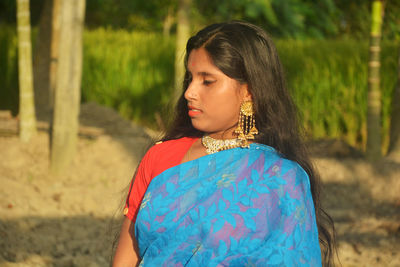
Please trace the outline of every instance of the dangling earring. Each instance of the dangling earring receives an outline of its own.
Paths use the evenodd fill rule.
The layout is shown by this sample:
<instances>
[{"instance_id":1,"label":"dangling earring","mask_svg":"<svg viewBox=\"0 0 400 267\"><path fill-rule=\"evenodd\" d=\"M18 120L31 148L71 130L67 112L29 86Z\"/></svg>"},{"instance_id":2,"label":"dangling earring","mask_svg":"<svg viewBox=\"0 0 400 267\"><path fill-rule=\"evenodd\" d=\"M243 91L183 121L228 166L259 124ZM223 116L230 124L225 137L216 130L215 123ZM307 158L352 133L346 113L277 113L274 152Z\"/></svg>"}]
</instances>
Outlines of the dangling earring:
<instances>
[{"instance_id":1,"label":"dangling earring","mask_svg":"<svg viewBox=\"0 0 400 267\"><path fill-rule=\"evenodd\" d=\"M258 131L255 125L255 116L253 106L253 102L251 101L245 101L241 104L239 116L238 126L235 131L236 134L238 134L238 138L242 143L241 147L249 147L248 139L255 139L254 135L258 134Z\"/></svg>"}]
</instances>

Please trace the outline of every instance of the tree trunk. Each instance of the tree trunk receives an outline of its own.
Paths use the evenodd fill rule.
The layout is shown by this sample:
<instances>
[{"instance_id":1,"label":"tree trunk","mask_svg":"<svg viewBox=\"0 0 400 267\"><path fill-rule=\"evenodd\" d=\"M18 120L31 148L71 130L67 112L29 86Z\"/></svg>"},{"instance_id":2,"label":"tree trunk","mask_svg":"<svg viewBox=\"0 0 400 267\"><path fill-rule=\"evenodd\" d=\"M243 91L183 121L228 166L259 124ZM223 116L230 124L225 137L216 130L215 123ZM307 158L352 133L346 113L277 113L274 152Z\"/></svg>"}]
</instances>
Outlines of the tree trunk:
<instances>
[{"instance_id":1,"label":"tree trunk","mask_svg":"<svg viewBox=\"0 0 400 267\"><path fill-rule=\"evenodd\" d=\"M52 114L54 106L54 95L56 80L56 74L58 58L58 52L60 29L60 0L45 0L44 8L41 15L37 43L34 55L34 66L33 70L35 79L34 87L35 93L35 105L38 117L41 118L48 119L48 115Z\"/></svg>"},{"instance_id":2,"label":"tree trunk","mask_svg":"<svg viewBox=\"0 0 400 267\"><path fill-rule=\"evenodd\" d=\"M38 116L40 118L47 115L51 109L50 102L50 81L49 77L50 69L50 55L51 33L52 7L52 0L45 0L44 6L41 15L40 19L38 36L34 53L33 69L34 73L35 108Z\"/></svg>"},{"instance_id":3,"label":"tree trunk","mask_svg":"<svg viewBox=\"0 0 400 267\"><path fill-rule=\"evenodd\" d=\"M57 71L59 51L60 33L60 23L61 11L60 7L63 0L52 0L53 3L52 8L52 18L51 27L52 35L51 33L50 56L49 79L49 105L52 112L54 108L56 82L57 78Z\"/></svg>"},{"instance_id":4,"label":"tree trunk","mask_svg":"<svg viewBox=\"0 0 400 267\"><path fill-rule=\"evenodd\" d=\"M392 98L392 104L390 134L390 139L389 150L388 152L390 157L397 158L395 159L400 159L400 50L399 48L398 61L398 70L397 85L394 90Z\"/></svg>"},{"instance_id":5,"label":"tree trunk","mask_svg":"<svg viewBox=\"0 0 400 267\"><path fill-rule=\"evenodd\" d=\"M163 22L163 37L168 39L170 36L171 27L173 23L174 19L173 12L171 7L169 7L168 10L167 14Z\"/></svg>"},{"instance_id":6,"label":"tree trunk","mask_svg":"<svg viewBox=\"0 0 400 267\"><path fill-rule=\"evenodd\" d=\"M82 70L82 37L84 22L85 0L62 0L60 8L61 12L60 27L59 57L57 71L53 123L51 149L51 168L53 172L58 173L62 172L71 162L76 152L78 128L79 124L80 93Z\"/></svg>"},{"instance_id":7,"label":"tree trunk","mask_svg":"<svg viewBox=\"0 0 400 267\"><path fill-rule=\"evenodd\" d=\"M17 0L17 21L18 43L18 67L19 87L20 91L19 96L20 100L19 109L19 133L21 141L28 142L32 136L36 133L36 120L34 102L33 82L32 65L31 31L30 26L30 19L29 0Z\"/></svg>"},{"instance_id":8,"label":"tree trunk","mask_svg":"<svg viewBox=\"0 0 400 267\"><path fill-rule=\"evenodd\" d=\"M372 20L371 25L370 48L369 64L368 65L369 69L368 82L368 100L367 123L367 141L366 154L368 159L372 161L381 158L381 102L380 79L379 70L380 72L380 48L381 32L383 12L383 8L382 1L374 0L372 4Z\"/></svg>"},{"instance_id":9,"label":"tree trunk","mask_svg":"<svg viewBox=\"0 0 400 267\"><path fill-rule=\"evenodd\" d=\"M182 83L185 71L184 66L184 57L187 39L190 37L189 13L190 13L191 0L179 0L177 19L176 45L175 58L175 83L174 100L176 101L180 96L182 92Z\"/></svg>"}]
</instances>

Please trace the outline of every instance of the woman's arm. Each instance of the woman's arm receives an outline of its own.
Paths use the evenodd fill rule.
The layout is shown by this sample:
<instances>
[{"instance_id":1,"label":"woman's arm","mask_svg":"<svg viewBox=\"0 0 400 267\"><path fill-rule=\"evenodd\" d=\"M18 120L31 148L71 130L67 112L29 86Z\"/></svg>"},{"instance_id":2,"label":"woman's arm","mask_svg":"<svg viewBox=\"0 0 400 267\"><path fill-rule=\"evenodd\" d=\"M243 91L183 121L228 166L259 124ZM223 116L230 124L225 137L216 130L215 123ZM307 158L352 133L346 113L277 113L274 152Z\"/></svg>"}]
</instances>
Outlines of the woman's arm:
<instances>
[{"instance_id":1,"label":"woman's arm","mask_svg":"<svg viewBox=\"0 0 400 267\"><path fill-rule=\"evenodd\" d=\"M113 263L113 267L130 267L137 266L139 261L139 256L138 249L133 229L134 225L130 219L125 218L121 230L118 245L114 256Z\"/></svg>"}]
</instances>

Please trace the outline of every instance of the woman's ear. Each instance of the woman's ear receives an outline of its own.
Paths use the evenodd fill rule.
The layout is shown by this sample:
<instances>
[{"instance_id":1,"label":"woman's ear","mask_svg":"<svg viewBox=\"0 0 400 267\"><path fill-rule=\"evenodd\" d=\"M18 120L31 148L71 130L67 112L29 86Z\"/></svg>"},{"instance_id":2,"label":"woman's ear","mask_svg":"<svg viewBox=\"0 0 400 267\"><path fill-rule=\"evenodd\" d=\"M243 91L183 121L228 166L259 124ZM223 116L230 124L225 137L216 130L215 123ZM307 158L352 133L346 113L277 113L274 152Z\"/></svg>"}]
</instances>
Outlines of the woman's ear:
<instances>
[{"instance_id":1,"label":"woman's ear","mask_svg":"<svg viewBox=\"0 0 400 267\"><path fill-rule=\"evenodd\" d=\"M252 100L252 96L249 90L248 85L249 84L245 83L243 84L242 84L240 89L241 91L243 101L250 101Z\"/></svg>"}]
</instances>

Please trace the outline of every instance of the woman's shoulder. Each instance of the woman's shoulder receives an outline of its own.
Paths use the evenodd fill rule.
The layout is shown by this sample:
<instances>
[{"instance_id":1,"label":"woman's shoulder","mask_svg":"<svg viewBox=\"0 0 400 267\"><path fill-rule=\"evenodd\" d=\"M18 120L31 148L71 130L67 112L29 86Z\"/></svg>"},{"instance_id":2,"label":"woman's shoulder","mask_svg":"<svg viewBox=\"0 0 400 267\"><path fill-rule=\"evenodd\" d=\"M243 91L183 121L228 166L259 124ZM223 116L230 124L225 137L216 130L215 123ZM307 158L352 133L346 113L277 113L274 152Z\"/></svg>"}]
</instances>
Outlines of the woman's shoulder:
<instances>
[{"instance_id":1,"label":"woman's shoulder","mask_svg":"<svg viewBox=\"0 0 400 267\"><path fill-rule=\"evenodd\" d=\"M286 171L291 170L296 172L300 177L304 176L308 178L308 175L298 162L290 159L286 157L281 153L279 152L274 148L270 146L263 144L255 143L250 147L252 147L254 152L256 155L256 157L258 157L262 154L266 162L274 166L279 164L279 166L282 171Z\"/></svg>"},{"instance_id":2,"label":"woman's shoulder","mask_svg":"<svg viewBox=\"0 0 400 267\"><path fill-rule=\"evenodd\" d=\"M174 139L163 141L159 141L154 144L149 150L150 153L162 153L166 151L177 150L183 149L189 146L197 140L199 138L193 137L181 137L183 138Z\"/></svg>"},{"instance_id":3,"label":"woman's shoulder","mask_svg":"<svg viewBox=\"0 0 400 267\"><path fill-rule=\"evenodd\" d=\"M148 151L145 156L146 160L151 167L152 171L152 177L156 176L165 170L179 164L187 151L190 147L198 138L185 137L176 139L160 142L155 143Z\"/></svg>"}]
</instances>

